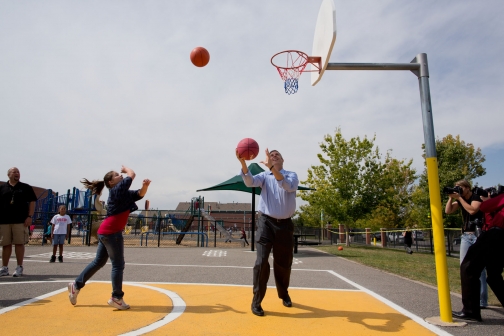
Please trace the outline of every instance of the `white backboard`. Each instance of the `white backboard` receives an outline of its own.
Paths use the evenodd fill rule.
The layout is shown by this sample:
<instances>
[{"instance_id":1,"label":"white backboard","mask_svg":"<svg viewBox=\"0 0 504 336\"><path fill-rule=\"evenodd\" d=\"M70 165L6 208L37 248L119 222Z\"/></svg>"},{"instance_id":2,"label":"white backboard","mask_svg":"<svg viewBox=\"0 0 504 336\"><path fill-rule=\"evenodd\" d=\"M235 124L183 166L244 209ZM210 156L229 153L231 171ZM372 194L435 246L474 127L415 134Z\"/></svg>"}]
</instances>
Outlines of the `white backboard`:
<instances>
[{"instance_id":1,"label":"white backboard","mask_svg":"<svg viewBox=\"0 0 504 336\"><path fill-rule=\"evenodd\" d=\"M315 85L320 81L329 61L336 38L336 12L333 0L323 0L319 11L315 31L312 54L308 56L321 57L321 68L319 73L313 64L311 66L311 82L313 87Z\"/></svg>"}]
</instances>

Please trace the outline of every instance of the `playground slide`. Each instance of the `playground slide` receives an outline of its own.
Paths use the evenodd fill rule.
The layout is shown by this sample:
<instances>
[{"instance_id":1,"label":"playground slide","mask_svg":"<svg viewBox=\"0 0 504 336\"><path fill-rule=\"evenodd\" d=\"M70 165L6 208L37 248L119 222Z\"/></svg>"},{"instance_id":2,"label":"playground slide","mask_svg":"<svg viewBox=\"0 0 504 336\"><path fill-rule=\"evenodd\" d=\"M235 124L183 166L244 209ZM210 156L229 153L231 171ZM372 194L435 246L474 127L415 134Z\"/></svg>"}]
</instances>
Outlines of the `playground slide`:
<instances>
[{"instance_id":1,"label":"playground slide","mask_svg":"<svg viewBox=\"0 0 504 336\"><path fill-rule=\"evenodd\" d=\"M190 215L190 216L187 220L186 224L179 235L176 241L176 244L179 245L183 239L185 235L185 231L186 233L189 229L192 223L195 216L196 215Z\"/></svg>"},{"instance_id":2,"label":"playground slide","mask_svg":"<svg viewBox=\"0 0 504 336\"><path fill-rule=\"evenodd\" d=\"M175 232L179 233L180 231L176 226L170 223L169 225L168 223L168 228L169 228L171 232Z\"/></svg>"},{"instance_id":3,"label":"playground slide","mask_svg":"<svg viewBox=\"0 0 504 336\"><path fill-rule=\"evenodd\" d=\"M231 235L223 226L216 222L216 220L205 211L206 210L201 209L201 215L206 219L209 221L213 222L213 223L215 226L227 240L240 240L238 239L233 239Z\"/></svg>"}]
</instances>

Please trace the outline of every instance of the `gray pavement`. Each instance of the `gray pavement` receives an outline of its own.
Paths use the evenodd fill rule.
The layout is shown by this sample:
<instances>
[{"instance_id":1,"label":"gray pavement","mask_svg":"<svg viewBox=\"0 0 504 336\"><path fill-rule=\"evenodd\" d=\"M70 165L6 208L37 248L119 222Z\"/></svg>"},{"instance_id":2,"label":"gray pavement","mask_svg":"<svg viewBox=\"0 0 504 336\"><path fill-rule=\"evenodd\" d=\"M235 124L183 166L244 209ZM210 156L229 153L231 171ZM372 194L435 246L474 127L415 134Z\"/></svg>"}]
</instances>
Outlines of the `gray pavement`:
<instances>
[{"instance_id":1,"label":"gray pavement","mask_svg":"<svg viewBox=\"0 0 504 336\"><path fill-rule=\"evenodd\" d=\"M295 257L291 279L291 287L343 289L359 289L354 286L361 286L387 299L423 319L427 317L439 316L438 297L436 288L397 276L310 248L300 248ZM252 277L252 269L255 259L255 253L243 248L218 249L209 247L201 248L125 248L126 258L125 281L146 282L197 283L251 285ZM0 277L0 309L62 288L67 285L59 281L73 280L92 259L77 259L81 257L91 257L97 247L76 247L70 246L65 248L65 259L63 263L49 263L50 247L30 246L26 248L25 274L22 278ZM446 327L440 328L453 335L504 335L504 310L501 306L481 311L484 323L470 323L464 327ZM109 281L111 266L108 264L91 279ZM451 295L453 310L461 310L461 298L457 295ZM9 267L11 275L15 269L15 261L12 257ZM269 285L274 286L273 274L271 274ZM350 283L341 278L349 279ZM340 277L329 271L337 273Z\"/></svg>"}]
</instances>

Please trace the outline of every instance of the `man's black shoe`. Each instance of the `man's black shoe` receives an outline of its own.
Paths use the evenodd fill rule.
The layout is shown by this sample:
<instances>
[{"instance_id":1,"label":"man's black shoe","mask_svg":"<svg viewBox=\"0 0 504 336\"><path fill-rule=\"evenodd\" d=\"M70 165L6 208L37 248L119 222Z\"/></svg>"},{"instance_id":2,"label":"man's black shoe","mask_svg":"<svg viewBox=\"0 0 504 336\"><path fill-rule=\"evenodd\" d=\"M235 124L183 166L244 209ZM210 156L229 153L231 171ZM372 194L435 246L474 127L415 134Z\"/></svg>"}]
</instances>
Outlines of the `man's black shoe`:
<instances>
[{"instance_id":1,"label":"man's black shoe","mask_svg":"<svg viewBox=\"0 0 504 336\"><path fill-rule=\"evenodd\" d=\"M292 307L292 302L288 294L282 299L283 306L284 305L286 307Z\"/></svg>"},{"instance_id":2,"label":"man's black shoe","mask_svg":"<svg viewBox=\"0 0 504 336\"><path fill-rule=\"evenodd\" d=\"M468 321L482 322L482 319L480 315L478 315L466 313L463 311L458 312L452 311L452 316L456 318Z\"/></svg>"},{"instance_id":3,"label":"man's black shoe","mask_svg":"<svg viewBox=\"0 0 504 336\"><path fill-rule=\"evenodd\" d=\"M251 309L253 314L257 316L264 316L264 311L261 306L254 306L252 303Z\"/></svg>"}]
</instances>

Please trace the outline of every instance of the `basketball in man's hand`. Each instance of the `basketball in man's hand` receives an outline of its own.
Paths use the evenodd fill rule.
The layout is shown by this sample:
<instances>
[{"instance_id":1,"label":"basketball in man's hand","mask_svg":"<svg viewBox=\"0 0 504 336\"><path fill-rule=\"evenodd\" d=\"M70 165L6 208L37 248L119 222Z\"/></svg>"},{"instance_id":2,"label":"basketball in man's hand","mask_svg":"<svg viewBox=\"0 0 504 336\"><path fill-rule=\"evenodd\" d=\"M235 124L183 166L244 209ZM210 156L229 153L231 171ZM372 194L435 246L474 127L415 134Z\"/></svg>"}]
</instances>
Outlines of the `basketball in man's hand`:
<instances>
[{"instance_id":1,"label":"basketball in man's hand","mask_svg":"<svg viewBox=\"0 0 504 336\"><path fill-rule=\"evenodd\" d=\"M243 138L238 144L236 149L239 156L239 157L244 159L245 160L252 160L257 157L257 156L259 152L259 146L257 142L253 139L249 138Z\"/></svg>"}]
</instances>

